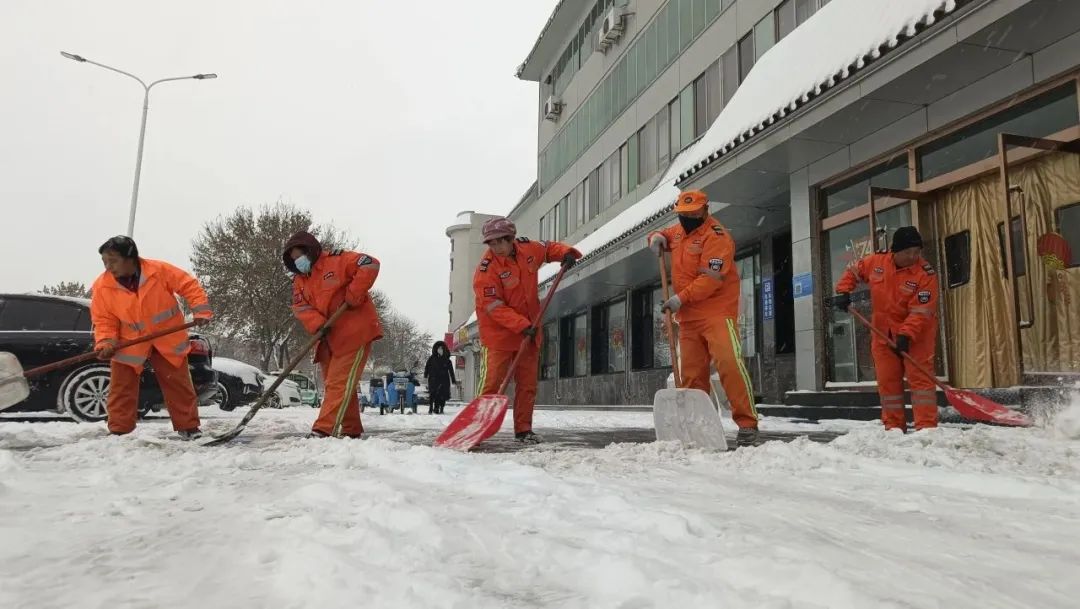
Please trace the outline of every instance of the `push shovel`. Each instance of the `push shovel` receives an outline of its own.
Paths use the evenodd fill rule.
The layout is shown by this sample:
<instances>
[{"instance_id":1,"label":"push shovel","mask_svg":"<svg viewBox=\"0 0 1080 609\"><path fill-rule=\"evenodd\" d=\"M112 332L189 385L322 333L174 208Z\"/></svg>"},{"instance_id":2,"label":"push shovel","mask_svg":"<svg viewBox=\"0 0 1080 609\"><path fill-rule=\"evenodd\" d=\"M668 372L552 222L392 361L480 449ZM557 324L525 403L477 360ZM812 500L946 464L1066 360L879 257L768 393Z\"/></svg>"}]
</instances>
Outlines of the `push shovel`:
<instances>
[{"instance_id":1,"label":"push shovel","mask_svg":"<svg viewBox=\"0 0 1080 609\"><path fill-rule=\"evenodd\" d=\"M4 410L20 402L28 397L30 392L28 379L97 358L97 351L93 351L25 371L18 360L13 354L6 352L0 352L0 410ZM116 346L117 351L124 348L153 340L180 331L193 327L196 323L192 321L182 325L161 330L136 339L119 342Z\"/></svg>"}]
</instances>

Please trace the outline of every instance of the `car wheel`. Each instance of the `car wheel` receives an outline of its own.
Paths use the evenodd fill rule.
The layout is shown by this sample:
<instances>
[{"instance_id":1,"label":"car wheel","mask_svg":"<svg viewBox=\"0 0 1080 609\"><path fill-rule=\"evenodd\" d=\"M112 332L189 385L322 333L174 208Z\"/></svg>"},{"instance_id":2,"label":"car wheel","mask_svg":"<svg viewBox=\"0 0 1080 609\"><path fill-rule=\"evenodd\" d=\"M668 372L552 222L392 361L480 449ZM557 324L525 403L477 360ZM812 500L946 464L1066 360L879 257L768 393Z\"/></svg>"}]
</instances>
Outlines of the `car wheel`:
<instances>
[{"instance_id":1,"label":"car wheel","mask_svg":"<svg viewBox=\"0 0 1080 609\"><path fill-rule=\"evenodd\" d=\"M224 411L231 411L235 409L235 405L230 402L230 398L228 390L222 383L218 382L216 386L217 388L217 397L219 408Z\"/></svg>"},{"instance_id":2,"label":"car wheel","mask_svg":"<svg viewBox=\"0 0 1080 609\"><path fill-rule=\"evenodd\" d=\"M97 422L104 421L107 417L106 407L110 384L110 370L108 366L97 365L88 367L78 370L67 377L61 385L59 396L62 408L77 420L85 422Z\"/></svg>"},{"instance_id":3,"label":"car wheel","mask_svg":"<svg viewBox=\"0 0 1080 609\"><path fill-rule=\"evenodd\" d=\"M269 397L267 406L271 408L278 409L284 408L283 407L280 396L275 393Z\"/></svg>"}]
</instances>

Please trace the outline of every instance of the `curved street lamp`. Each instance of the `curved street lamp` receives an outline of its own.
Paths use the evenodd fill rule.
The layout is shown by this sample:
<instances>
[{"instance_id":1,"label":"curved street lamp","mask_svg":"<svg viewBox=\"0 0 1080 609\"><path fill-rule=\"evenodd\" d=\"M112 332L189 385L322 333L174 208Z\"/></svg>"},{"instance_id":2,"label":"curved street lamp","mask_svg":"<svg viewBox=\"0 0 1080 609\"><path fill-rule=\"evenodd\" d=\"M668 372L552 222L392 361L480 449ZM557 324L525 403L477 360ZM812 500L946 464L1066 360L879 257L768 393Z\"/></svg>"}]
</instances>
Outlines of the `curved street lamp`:
<instances>
[{"instance_id":1,"label":"curved street lamp","mask_svg":"<svg viewBox=\"0 0 1080 609\"><path fill-rule=\"evenodd\" d=\"M59 53L64 57L82 63L88 63L123 75L131 78L138 82L144 89L144 98L140 130L134 179L127 231L128 237L133 237L134 226L141 172L141 168L147 119L149 94L152 87L160 83L172 81L193 79L198 80L217 79L217 74L212 73L198 74L191 76L175 77L160 79L147 84L140 78L132 74L85 58L75 54L62 51Z\"/></svg>"}]
</instances>

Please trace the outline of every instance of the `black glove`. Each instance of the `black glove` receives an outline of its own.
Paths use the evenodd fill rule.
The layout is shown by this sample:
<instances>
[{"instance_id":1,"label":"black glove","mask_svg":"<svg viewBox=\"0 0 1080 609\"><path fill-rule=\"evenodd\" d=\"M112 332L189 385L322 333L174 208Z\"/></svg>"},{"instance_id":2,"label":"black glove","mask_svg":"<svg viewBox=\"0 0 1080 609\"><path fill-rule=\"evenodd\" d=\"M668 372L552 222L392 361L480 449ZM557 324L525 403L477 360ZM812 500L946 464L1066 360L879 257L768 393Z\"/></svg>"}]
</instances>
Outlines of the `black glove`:
<instances>
[{"instance_id":1,"label":"black glove","mask_svg":"<svg viewBox=\"0 0 1080 609\"><path fill-rule=\"evenodd\" d=\"M844 312L848 312L851 302L851 295L848 293L840 293L833 297L832 302L833 308Z\"/></svg>"},{"instance_id":2,"label":"black glove","mask_svg":"<svg viewBox=\"0 0 1080 609\"><path fill-rule=\"evenodd\" d=\"M562 268L569 270L571 268L576 264L577 258L572 252L564 255L561 262Z\"/></svg>"},{"instance_id":3,"label":"black glove","mask_svg":"<svg viewBox=\"0 0 1080 609\"><path fill-rule=\"evenodd\" d=\"M537 333L536 327L530 326L521 331L521 334L529 338L534 338Z\"/></svg>"},{"instance_id":4,"label":"black glove","mask_svg":"<svg viewBox=\"0 0 1080 609\"><path fill-rule=\"evenodd\" d=\"M910 350L910 337L901 334L896 337L895 342L896 346L894 350L898 355L902 353L908 353Z\"/></svg>"}]
</instances>

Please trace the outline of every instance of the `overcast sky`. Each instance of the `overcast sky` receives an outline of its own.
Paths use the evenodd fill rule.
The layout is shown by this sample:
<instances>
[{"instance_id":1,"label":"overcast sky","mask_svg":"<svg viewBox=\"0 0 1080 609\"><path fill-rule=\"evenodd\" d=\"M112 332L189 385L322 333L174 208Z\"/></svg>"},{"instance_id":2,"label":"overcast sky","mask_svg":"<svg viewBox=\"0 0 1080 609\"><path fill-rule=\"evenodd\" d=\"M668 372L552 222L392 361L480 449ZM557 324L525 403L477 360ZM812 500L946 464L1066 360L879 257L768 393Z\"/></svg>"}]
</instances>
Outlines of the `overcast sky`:
<instances>
[{"instance_id":1,"label":"overcast sky","mask_svg":"<svg viewBox=\"0 0 1080 609\"><path fill-rule=\"evenodd\" d=\"M140 85L118 74L60 57L61 49L131 72L147 80L206 72L218 72L218 80L167 82L152 89L135 236L143 256L163 259L190 270L190 241L204 221L240 206L286 201L311 210L318 222L332 221L357 236L363 250L382 260L378 283L399 309L438 336L447 329L449 244L444 231L460 210L508 213L536 175L536 84L517 80L512 72L528 54L556 0L486 0L440 1L339 0L299 1L3 0L0 4L0 200L6 259L0 266L0 291L25 292L62 281L90 282L103 270L95 248L107 238L126 231L142 98Z\"/></svg>"}]
</instances>

